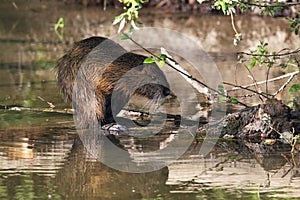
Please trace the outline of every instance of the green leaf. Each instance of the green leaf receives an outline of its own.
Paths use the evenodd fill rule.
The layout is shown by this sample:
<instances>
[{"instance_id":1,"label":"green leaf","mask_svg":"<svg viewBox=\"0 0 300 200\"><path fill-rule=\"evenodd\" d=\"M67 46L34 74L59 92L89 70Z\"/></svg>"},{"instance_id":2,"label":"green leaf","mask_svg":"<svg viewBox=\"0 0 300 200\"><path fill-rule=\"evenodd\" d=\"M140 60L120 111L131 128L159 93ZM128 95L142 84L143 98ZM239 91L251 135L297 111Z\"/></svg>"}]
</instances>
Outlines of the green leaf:
<instances>
[{"instance_id":1,"label":"green leaf","mask_svg":"<svg viewBox=\"0 0 300 200\"><path fill-rule=\"evenodd\" d=\"M130 24L129 32L131 33L135 30L133 26L131 25Z\"/></svg>"},{"instance_id":2,"label":"green leaf","mask_svg":"<svg viewBox=\"0 0 300 200\"><path fill-rule=\"evenodd\" d=\"M122 33L120 36L120 39L123 40L129 39L129 37L126 33Z\"/></svg>"},{"instance_id":3,"label":"green leaf","mask_svg":"<svg viewBox=\"0 0 300 200\"><path fill-rule=\"evenodd\" d=\"M290 87L289 92L295 92L300 90L300 84L294 84Z\"/></svg>"},{"instance_id":4,"label":"green leaf","mask_svg":"<svg viewBox=\"0 0 300 200\"><path fill-rule=\"evenodd\" d=\"M224 95L225 93L224 86L222 85L218 85L218 89L219 93Z\"/></svg>"},{"instance_id":5,"label":"green leaf","mask_svg":"<svg viewBox=\"0 0 300 200\"><path fill-rule=\"evenodd\" d=\"M168 56L164 54L160 54L159 57L160 58L164 60L167 58L168 58Z\"/></svg>"},{"instance_id":6,"label":"green leaf","mask_svg":"<svg viewBox=\"0 0 300 200\"><path fill-rule=\"evenodd\" d=\"M236 98L232 98L231 96L230 101L231 103L236 104L238 103L238 100Z\"/></svg>"},{"instance_id":7,"label":"green leaf","mask_svg":"<svg viewBox=\"0 0 300 200\"><path fill-rule=\"evenodd\" d=\"M281 63L280 62L279 67L284 68L285 68L287 67L287 63Z\"/></svg>"},{"instance_id":8,"label":"green leaf","mask_svg":"<svg viewBox=\"0 0 300 200\"><path fill-rule=\"evenodd\" d=\"M124 17L124 13L121 14L115 17L114 22L113 20L113 25L115 25L119 23Z\"/></svg>"},{"instance_id":9,"label":"green leaf","mask_svg":"<svg viewBox=\"0 0 300 200\"><path fill-rule=\"evenodd\" d=\"M165 61L164 60L161 60L158 62L158 66L161 67L165 65Z\"/></svg>"},{"instance_id":10,"label":"green leaf","mask_svg":"<svg viewBox=\"0 0 300 200\"><path fill-rule=\"evenodd\" d=\"M23 107L29 108L32 107L32 101L30 100L24 100L23 103Z\"/></svg>"},{"instance_id":11,"label":"green leaf","mask_svg":"<svg viewBox=\"0 0 300 200\"><path fill-rule=\"evenodd\" d=\"M64 18L60 17L55 25L55 30L58 30L60 28L64 28Z\"/></svg>"},{"instance_id":12,"label":"green leaf","mask_svg":"<svg viewBox=\"0 0 300 200\"><path fill-rule=\"evenodd\" d=\"M228 10L232 10L231 11L234 15L236 12L235 8L233 7L232 7Z\"/></svg>"},{"instance_id":13,"label":"green leaf","mask_svg":"<svg viewBox=\"0 0 300 200\"><path fill-rule=\"evenodd\" d=\"M252 69L255 65L256 63L256 59L251 58L253 59L252 60L250 64L248 65L248 69Z\"/></svg>"},{"instance_id":14,"label":"green leaf","mask_svg":"<svg viewBox=\"0 0 300 200\"><path fill-rule=\"evenodd\" d=\"M227 98L225 97L219 97L219 100L222 101L227 101Z\"/></svg>"},{"instance_id":15,"label":"green leaf","mask_svg":"<svg viewBox=\"0 0 300 200\"><path fill-rule=\"evenodd\" d=\"M155 62L155 58L149 57L150 58L146 58L144 61L145 64L151 64Z\"/></svg>"},{"instance_id":16,"label":"green leaf","mask_svg":"<svg viewBox=\"0 0 300 200\"><path fill-rule=\"evenodd\" d=\"M225 15L226 12L226 6L225 2L221 2L221 4L222 10Z\"/></svg>"},{"instance_id":17,"label":"green leaf","mask_svg":"<svg viewBox=\"0 0 300 200\"><path fill-rule=\"evenodd\" d=\"M64 31L64 27L65 23L64 22L64 18L60 17L57 22L54 26L54 30L56 34L60 40L63 40Z\"/></svg>"}]
</instances>

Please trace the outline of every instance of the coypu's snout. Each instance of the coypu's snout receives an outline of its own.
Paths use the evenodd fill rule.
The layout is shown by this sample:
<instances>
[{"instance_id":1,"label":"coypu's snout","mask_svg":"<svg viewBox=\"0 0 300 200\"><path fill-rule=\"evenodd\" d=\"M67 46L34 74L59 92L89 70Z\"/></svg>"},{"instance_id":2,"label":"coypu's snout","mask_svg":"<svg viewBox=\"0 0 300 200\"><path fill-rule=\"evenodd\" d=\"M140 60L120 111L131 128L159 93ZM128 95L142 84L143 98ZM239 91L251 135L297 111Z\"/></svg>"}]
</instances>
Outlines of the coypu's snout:
<instances>
[{"instance_id":1,"label":"coypu's snout","mask_svg":"<svg viewBox=\"0 0 300 200\"><path fill-rule=\"evenodd\" d=\"M147 97L147 98L152 99L163 98L171 94L171 92L169 88L159 84L150 83L152 84L146 84L138 88L135 92L136 94Z\"/></svg>"}]
</instances>

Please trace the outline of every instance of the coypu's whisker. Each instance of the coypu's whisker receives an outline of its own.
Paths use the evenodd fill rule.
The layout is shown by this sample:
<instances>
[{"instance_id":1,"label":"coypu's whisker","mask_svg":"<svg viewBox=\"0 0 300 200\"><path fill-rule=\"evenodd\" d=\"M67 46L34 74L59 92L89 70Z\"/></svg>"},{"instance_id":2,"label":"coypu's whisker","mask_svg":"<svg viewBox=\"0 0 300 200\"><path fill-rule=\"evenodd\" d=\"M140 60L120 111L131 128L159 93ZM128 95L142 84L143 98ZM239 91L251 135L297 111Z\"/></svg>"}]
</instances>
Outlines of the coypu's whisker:
<instances>
[{"instance_id":1,"label":"coypu's whisker","mask_svg":"<svg viewBox=\"0 0 300 200\"><path fill-rule=\"evenodd\" d=\"M160 94L156 94L155 101L155 110L159 109L161 101L161 95Z\"/></svg>"},{"instance_id":2,"label":"coypu's whisker","mask_svg":"<svg viewBox=\"0 0 300 200\"><path fill-rule=\"evenodd\" d=\"M151 106L152 108L153 100L150 99L149 98L143 106L142 109L145 110L150 110Z\"/></svg>"},{"instance_id":3,"label":"coypu's whisker","mask_svg":"<svg viewBox=\"0 0 300 200\"><path fill-rule=\"evenodd\" d=\"M160 94L156 94L154 99L152 100L155 100L151 102L152 104L150 108L151 113L154 113L161 107L162 97Z\"/></svg>"}]
</instances>

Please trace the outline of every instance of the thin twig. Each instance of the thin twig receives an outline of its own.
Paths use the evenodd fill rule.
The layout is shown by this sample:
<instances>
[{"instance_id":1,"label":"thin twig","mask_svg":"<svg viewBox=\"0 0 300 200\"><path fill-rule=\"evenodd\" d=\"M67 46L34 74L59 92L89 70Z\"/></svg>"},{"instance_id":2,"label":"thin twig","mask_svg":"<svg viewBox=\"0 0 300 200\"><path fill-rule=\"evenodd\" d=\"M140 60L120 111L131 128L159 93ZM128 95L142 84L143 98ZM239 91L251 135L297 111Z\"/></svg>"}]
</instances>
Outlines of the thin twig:
<instances>
[{"instance_id":1,"label":"thin twig","mask_svg":"<svg viewBox=\"0 0 300 200\"><path fill-rule=\"evenodd\" d=\"M263 81L257 82L252 84L246 85L239 87L240 86L234 87L232 88L227 90L227 92L235 91L236 90L245 89L256 85L260 85L265 83L267 81L265 80ZM284 78L297 75L300 72L298 71L296 72L294 72L282 75L283 76L279 76L268 80L268 82L271 82L283 79Z\"/></svg>"},{"instance_id":2,"label":"thin twig","mask_svg":"<svg viewBox=\"0 0 300 200\"><path fill-rule=\"evenodd\" d=\"M45 100L45 99L40 96L37 96L38 99L48 104L51 109L55 108L55 105L54 104L50 102Z\"/></svg>"},{"instance_id":3,"label":"thin twig","mask_svg":"<svg viewBox=\"0 0 300 200\"><path fill-rule=\"evenodd\" d=\"M173 59L171 55L168 53L166 49L162 48L161 49L161 53L166 55L168 58L166 59L167 63L171 65L181 71L189 76L191 76L183 67L176 62L170 59ZM184 79L192 85L195 89L201 93L208 95L210 95L206 86L205 88L197 82L190 79L182 74L181 74Z\"/></svg>"},{"instance_id":4,"label":"thin twig","mask_svg":"<svg viewBox=\"0 0 300 200\"><path fill-rule=\"evenodd\" d=\"M103 3L103 9L105 12L107 4L107 0L104 0Z\"/></svg>"},{"instance_id":5,"label":"thin twig","mask_svg":"<svg viewBox=\"0 0 300 200\"><path fill-rule=\"evenodd\" d=\"M294 2L290 3L289 2L285 3L271 4L267 2L255 3L247 3L239 1L237 2L240 4L246 4L251 6L264 7L274 7L272 8L276 7L274 8L279 7L290 7L300 5L300 3L299 2L293 3Z\"/></svg>"},{"instance_id":6,"label":"thin twig","mask_svg":"<svg viewBox=\"0 0 300 200\"><path fill-rule=\"evenodd\" d=\"M266 89L265 87L266 93L268 93L268 82L270 70L272 68L269 67L267 68L266 79L265 85Z\"/></svg>"},{"instance_id":7,"label":"thin twig","mask_svg":"<svg viewBox=\"0 0 300 200\"><path fill-rule=\"evenodd\" d=\"M0 109L6 110L17 111L30 111L41 112L54 113L71 114L73 113L73 109L67 109L59 110L61 109L44 108L31 108L18 106L12 105L0 105Z\"/></svg>"},{"instance_id":8,"label":"thin twig","mask_svg":"<svg viewBox=\"0 0 300 200\"><path fill-rule=\"evenodd\" d=\"M257 82L253 74L249 68L244 64L245 69L247 70L250 75L252 80L253 80L253 83L255 87L257 92L261 91L259 87L258 86ZM261 98L260 94L259 97L262 102L263 100Z\"/></svg>"},{"instance_id":9,"label":"thin twig","mask_svg":"<svg viewBox=\"0 0 300 200\"><path fill-rule=\"evenodd\" d=\"M293 73L286 82L286 83L281 86L273 95L274 96L275 96L280 92L291 82L295 75L299 73L298 71L297 73Z\"/></svg>"},{"instance_id":10,"label":"thin twig","mask_svg":"<svg viewBox=\"0 0 300 200\"><path fill-rule=\"evenodd\" d=\"M300 49L296 49L296 50L290 52L278 54L256 54L245 52L237 52L237 56L238 55L242 54L252 56L257 56L272 57L280 57L289 56L295 54L300 53Z\"/></svg>"},{"instance_id":11,"label":"thin twig","mask_svg":"<svg viewBox=\"0 0 300 200\"><path fill-rule=\"evenodd\" d=\"M261 95L264 97L269 99L269 94L262 92L258 92L254 90L250 89L246 87L236 85L231 83L225 82L223 82L223 84L230 85L230 86L234 86L236 88L247 90L256 94ZM228 93L228 90L227 91Z\"/></svg>"},{"instance_id":12,"label":"thin twig","mask_svg":"<svg viewBox=\"0 0 300 200\"><path fill-rule=\"evenodd\" d=\"M253 93L251 94L237 95L236 95L233 97L240 98L245 98L252 97L256 95L257 95L259 94Z\"/></svg>"},{"instance_id":13,"label":"thin twig","mask_svg":"<svg viewBox=\"0 0 300 200\"><path fill-rule=\"evenodd\" d=\"M234 23L234 19L232 11L230 10L229 12L231 17L231 21L232 27L235 33L235 35L239 35L240 34L237 30Z\"/></svg>"}]
</instances>

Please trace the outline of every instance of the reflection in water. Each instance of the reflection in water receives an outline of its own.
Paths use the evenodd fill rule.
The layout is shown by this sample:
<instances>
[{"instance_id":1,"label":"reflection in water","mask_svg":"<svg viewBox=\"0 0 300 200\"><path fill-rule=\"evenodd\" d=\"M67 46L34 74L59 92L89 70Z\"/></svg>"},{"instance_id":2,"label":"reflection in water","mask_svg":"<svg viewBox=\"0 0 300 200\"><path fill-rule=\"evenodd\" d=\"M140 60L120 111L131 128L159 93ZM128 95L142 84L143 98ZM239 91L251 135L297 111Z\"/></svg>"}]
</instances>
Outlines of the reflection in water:
<instances>
[{"instance_id":1,"label":"reflection in water","mask_svg":"<svg viewBox=\"0 0 300 200\"><path fill-rule=\"evenodd\" d=\"M8 128L0 128L0 199L48 199L49 197L58 198L59 196L55 191L54 177L63 164L67 152L72 148L72 133L75 130L63 128L62 127L58 133L56 128L36 127L29 127L25 128L21 127L12 128L14 124L14 121L5 121L12 126ZM29 114L29 117L33 117L28 113L23 113L23 115ZM23 119L19 118L19 122ZM25 121L27 119L24 115Z\"/></svg>"},{"instance_id":2,"label":"reflection in water","mask_svg":"<svg viewBox=\"0 0 300 200\"><path fill-rule=\"evenodd\" d=\"M287 158L292 156L285 146L281 146L274 150L271 146L269 152L265 154L253 153L249 152L249 149L234 141L230 142L219 142L218 144L207 158L202 158L194 152L190 152L183 158L168 167L169 171L168 185L179 185L182 190L177 191L203 192L203 187L209 187L213 186L213 189L220 188L224 189L226 188L230 191L240 191L232 198L252 199L247 194L252 193L252 195L262 197L266 196L281 197L299 197L298 191L300 188L299 169L299 154L296 154L295 162L298 167L292 168L290 163L281 155L288 155ZM272 191L276 191L272 195Z\"/></svg>"},{"instance_id":3,"label":"reflection in water","mask_svg":"<svg viewBox=\"0 0 300 200\"><path fill-rule=\"evenodd\" d=\"M158 194L165 193L167 189L165 185L168 175L168 170L166 167L159 170L147 173L137 173L139 174L121 172L106 166L100 162L90 158L79 137L76 137L71 153L69 154L68 161L64 167L59 172L56 177L59 193L71 199L89 199L93 198L114 199L135 199L155 197Z\"/></svg>"},{"instance_id":4,"label":"reflection in water","mask_svg":"<svg viewBox=\"0 0 300 200\"><path fill-rule=\"evenodd\" d=\"M33 146L32 146L26 142L12 142L8 148L7 149L7 157L10 159L20 159L18 158L30 159L34 158ZM22 140L28 141L28 138L23 138Z\"/></svg>"},{"instance_id":5,"label":"reflection in water","mask_svg":"<svg viewBox=\"0 0 300 200\"><path fill-rule=\"evenodd\" d=\"M201 142L193 144L182 157L167 167L147 173L126 173L111 168L98 161L87 151L79 137L75 135L73 128L32 128L28 127L8 130L1 130L0 135L1 139L0 158L0 199L9 199L23 197L27 199L131 199L153 198L180 199L212 198L217 199L223 197L227 199L238 199L243 198L248 199L255 194L262 197L279 196L297 196L300 185L299 167L291 168L289 148L279 147L272 149L266 154L252 154L249 149L234 141L219 141L213 150L208 156L203 158L199 154ZM150 140L145 140L141 142L141 138L132 138L133 144L141 147L141 143L146 151L154 143ZM298 166L300 161L299 153L294 156L294 161ZM120 139L112 138L116 145L120 145ZM12 157L11 151L13 147L15 152ZM128 150L133 146L127 146ZM271 191L277 191L274 195Z\"/></svg>"}]
</instances>

